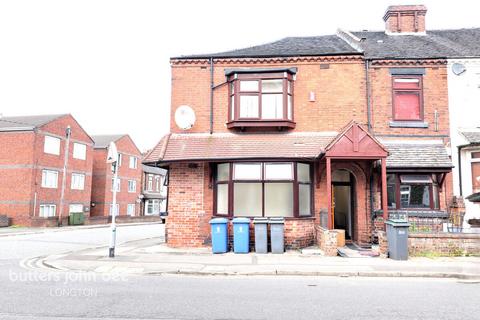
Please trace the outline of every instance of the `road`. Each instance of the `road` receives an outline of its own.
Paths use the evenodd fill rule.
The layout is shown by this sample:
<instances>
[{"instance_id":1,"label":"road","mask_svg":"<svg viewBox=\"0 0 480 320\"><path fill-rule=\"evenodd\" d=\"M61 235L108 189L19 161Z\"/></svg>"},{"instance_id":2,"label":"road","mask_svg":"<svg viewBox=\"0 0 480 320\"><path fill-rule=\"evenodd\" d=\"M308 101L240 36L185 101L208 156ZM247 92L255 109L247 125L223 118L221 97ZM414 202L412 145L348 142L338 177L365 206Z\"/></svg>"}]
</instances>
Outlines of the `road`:
<instances>
[{"instance_id":1,"label":"road","mask_svg":"<svg viewBox=\"0 0 480 320\"><path fill-rule=\"evenodd\" d=\"M46 255L81 249L108 243L108 229L80 229L31 235L0 237L0 319L21 319L25 320L42 319L173 319L377 319L458 319L471 318L478 314L478 303L480 295L480 284L454 280L390 278L276 277L202 277L180 276L129 276L110 274L79 273L24 269L20 265L23 259L39 255ZM163 233L163 224L118 227L118 242L137 240L158 236Z\"/></svg>"}]
</instances>

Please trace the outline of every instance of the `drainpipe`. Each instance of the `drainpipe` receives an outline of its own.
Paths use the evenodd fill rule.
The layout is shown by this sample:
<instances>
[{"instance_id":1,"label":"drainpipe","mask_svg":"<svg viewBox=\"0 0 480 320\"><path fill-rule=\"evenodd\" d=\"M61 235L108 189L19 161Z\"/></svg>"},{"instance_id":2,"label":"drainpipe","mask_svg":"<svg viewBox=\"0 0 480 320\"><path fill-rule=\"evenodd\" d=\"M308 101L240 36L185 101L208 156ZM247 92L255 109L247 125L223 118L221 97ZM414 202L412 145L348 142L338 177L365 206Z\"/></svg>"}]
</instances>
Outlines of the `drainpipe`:
<instances>
[{"instance_id":1,"label":"drainpipe","mask_svg":"<svg viewBox=\"0 0 480 320\"><path fill-rule=\"evenodd\" d=\"M464 146L458 146L458 166L459 188L460 196L463 196L462 187L462 173L461 156L461 151Z\"/></svg>"},{"instance_id":2,"label":"drainpipe","mask_svg":"<svg viewBox=\"0 0 480 320\"><path fill-rule=\"evenodd\" d=\"M367 125L368 131L370 134L372 130L371 119L371 100L370 87L369 68L370 61L369 59L365 59L365 69L366 89L367 111Z\"/></svg>"},{"instance_id":3,"label":"drainpipe","mask_svg":"<svg viewBox=\"0 0 480 320\"><path fill-rule=\"evenodd\" d=\"M213 97L214 91L214 64L213 57L210 57L210 134L214 133L213 132L213 120L214 122L213 113L213 101L214 95Z\"/></svg>"}]
</instances>

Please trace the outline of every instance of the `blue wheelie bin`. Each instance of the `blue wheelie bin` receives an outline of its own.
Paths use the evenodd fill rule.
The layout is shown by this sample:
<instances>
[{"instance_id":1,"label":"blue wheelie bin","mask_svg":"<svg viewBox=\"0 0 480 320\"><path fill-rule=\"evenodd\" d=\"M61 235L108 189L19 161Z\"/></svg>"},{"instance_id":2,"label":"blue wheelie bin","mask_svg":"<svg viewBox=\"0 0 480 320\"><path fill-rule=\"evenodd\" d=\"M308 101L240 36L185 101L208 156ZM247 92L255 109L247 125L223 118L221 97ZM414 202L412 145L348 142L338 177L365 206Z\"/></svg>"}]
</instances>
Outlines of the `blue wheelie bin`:
<instances>
[{"instance_id":1,"label":"blue wheelie bin","mask_svg":"<svg viewBox=\"0 0 480 320\"><path fill-rule=\"evenodd\" d=\"M234 240L234 253L249 253L249 232L250 220L247 218L235 218L231 221L233 222Z\"/></svg>"},{"instance_id":2,"label":"blue wheelie bin","mask_svg":"<svg viewBox=\"0 0 480 320\"><path fill-rule=\"evenodd\" d=\"M213 253L226 253L228 250L228 220L225 218L216 218L210 220L211 230L212 245L212 249Z\"/></svg>"}]
</instances>

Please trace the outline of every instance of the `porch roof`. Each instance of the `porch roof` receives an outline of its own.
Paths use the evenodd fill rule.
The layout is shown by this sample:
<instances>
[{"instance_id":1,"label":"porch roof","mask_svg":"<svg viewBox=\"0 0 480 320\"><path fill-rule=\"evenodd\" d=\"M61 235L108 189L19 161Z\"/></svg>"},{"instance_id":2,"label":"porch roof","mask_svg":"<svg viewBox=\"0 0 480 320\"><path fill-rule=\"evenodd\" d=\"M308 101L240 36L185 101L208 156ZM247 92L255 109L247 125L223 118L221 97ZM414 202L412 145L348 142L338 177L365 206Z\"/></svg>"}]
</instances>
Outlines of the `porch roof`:
<instances>
[{"instance_id":1,"label":"porch roof","mask_svg":"<svg viewBox=\"0 0 480 320\"><path fill-rule=\"evenodd\" d=\"M409 169L420 168L427 168L450 169L453 167L452 163L443 142L439 140L430 140L426 141L418 140L405 140L401 141L397 140L393 141L386 140L382 140L382 142L387 148L389 152L389 156L387 158L387 168L405 168Z\"/></svg>"},{"instance_id":2,"label":"porch roof","mask_svg":"<svg viewBox=\"0 0 480 320\"><path fill-rule=\"evenodd\" d=\"M148 163L190 161L201 161L247 159L316 159L325 152L325 148L337 134L336 132L304 132L300 133L263 133L259 134L251 133L222 133L206 134L202 133L184 134L171 134L164 136L154 149L146 156L143 162Z\"/></svg>"}]
</instances>

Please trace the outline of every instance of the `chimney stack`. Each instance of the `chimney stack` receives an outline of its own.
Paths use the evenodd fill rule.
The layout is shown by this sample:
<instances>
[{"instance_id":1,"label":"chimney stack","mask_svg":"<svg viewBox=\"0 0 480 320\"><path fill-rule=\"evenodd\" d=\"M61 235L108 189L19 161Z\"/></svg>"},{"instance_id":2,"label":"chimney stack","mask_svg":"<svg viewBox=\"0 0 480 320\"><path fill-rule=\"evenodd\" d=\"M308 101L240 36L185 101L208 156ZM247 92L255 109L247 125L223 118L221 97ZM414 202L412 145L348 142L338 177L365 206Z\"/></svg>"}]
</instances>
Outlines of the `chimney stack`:
<instances>
[{"instance_id":1,"label":"chimney stack","mask_svg":"<svg viewBox=\"0 0 480 320\"><path fill-rule=\"evenodd\" d=\"M425 34L425 16L428 9L423 5L395 5L393 6L389 6L383 18L385 22L386 26L385 31L388 34Z\"/></svg>"}]
</instances>

